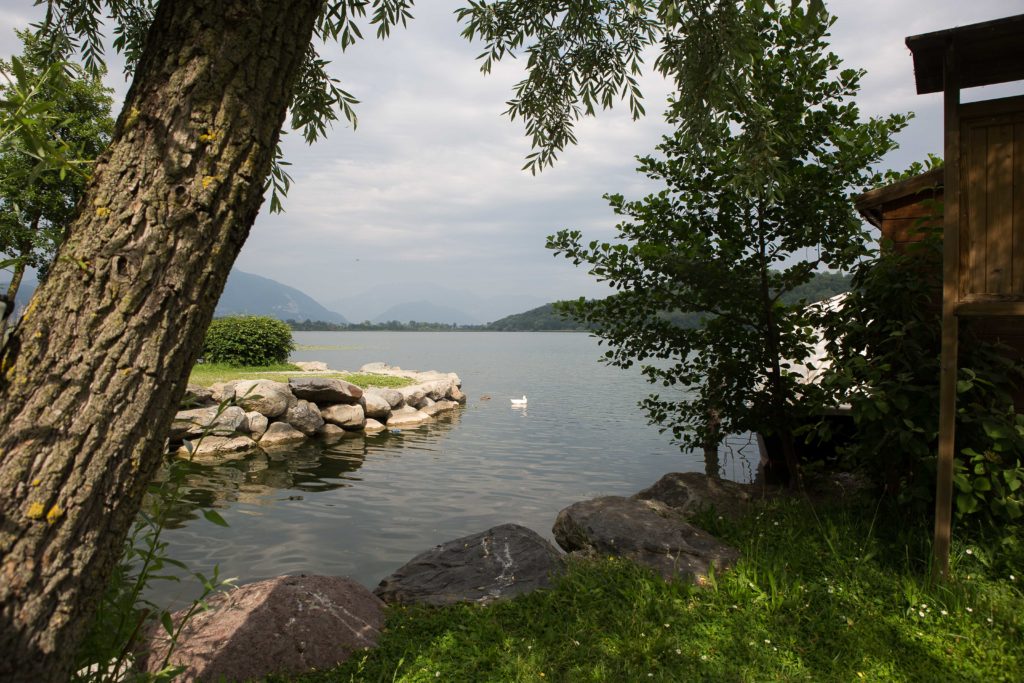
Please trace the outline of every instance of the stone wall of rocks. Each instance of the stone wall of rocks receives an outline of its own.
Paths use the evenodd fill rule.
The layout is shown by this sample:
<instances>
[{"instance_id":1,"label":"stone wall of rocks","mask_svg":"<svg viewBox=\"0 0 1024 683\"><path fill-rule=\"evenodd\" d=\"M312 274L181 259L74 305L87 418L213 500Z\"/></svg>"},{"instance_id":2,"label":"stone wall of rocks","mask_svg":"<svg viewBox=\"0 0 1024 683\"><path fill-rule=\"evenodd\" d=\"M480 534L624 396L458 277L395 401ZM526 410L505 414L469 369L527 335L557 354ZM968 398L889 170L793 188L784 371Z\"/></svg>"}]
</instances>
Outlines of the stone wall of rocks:
<instances>
[{"instance_id":1,"label":"stone wall of rocks","mask_svg":"<svg viewBox=\"0 0 1024 683\"><path fill-rule=\"evenodd\" d=\"M288 447L314 437L330 440L342 437L347 432L377 433L387 429L404 429L429 422L440 413L455 409L466 401L458 374L406 371L379 362L360 367L360 372L405 377L414 383L397 389L381 388L363 389L344 380L317 376L311 373L282 382L268 379L240 380L204 387L189 385L184 402L187 407L176 414L169 437L169 446L172 451L195 457L215 457L262 448ZM233 404L221 410L220 404L229 398Z\"/></svg>"}]
</instances>

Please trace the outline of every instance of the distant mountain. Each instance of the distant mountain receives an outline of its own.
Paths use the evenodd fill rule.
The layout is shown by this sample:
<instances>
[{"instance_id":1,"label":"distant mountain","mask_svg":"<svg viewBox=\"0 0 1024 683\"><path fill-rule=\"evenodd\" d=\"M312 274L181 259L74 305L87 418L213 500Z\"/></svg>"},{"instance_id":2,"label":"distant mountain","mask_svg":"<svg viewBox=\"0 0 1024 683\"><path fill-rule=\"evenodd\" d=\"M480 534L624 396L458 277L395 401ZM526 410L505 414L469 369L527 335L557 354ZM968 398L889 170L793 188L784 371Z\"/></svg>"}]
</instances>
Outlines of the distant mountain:
<instances>
[{"instance_id":1,"label":"distant mountain","mask_svg":"<svg viewBox=\"0 0 1024 683\"><path fill-rule=\"evenodd\" d=\"M444 305L440 305L424 300L402 303L392 306L371 320L375 323L384 323L394 321L404 322L413 321L429 323L440 323L464 325L478 324L480 321L469 314L453 307Z\"/></svg>"},{"instance_id":2,"label":"distant mountain","mask_svg":"<svg viewBox=\"0 0 1024 683\"><path fill-rule=\"evenodd\" d=\"M337 296L337 291L325 292L310 291L330 309L344 312L350 320L357 322L394 319L405 321L409 319L406 315L411 314L414 320L432 322L416 311L403 312L403 318L389 318L392 309L408 305L413 300L427 303L431 308L446 309L449 315L453 309L463 314L461 320L477 323L493 320L538 306L545 303L546 298L511 290L495 294L483 296L476 294L478 290L471 285L455 287L431 283L427 288L420 282L395 279L376 283L373 287L365 290L346 291L342 297ZM452 320L442 319L437 322L455 322Z\"/></svg>"},{"instance_id":3,"label":"distant mountain","mask_svg":"<svg viewBox=\"0 0 1024 683\"><path fill-rule=\"evenodd\" d=\"M344 316L326 308L302 291L268 278L233 269L230 274L224 291L215 310L215 317L235 314L271 316L282 320L293 319L298 321L317 320L343 324L348 322ZM27 273L17 296L18 309L22 311L38 284L35 275Z\"/></svg>"},{"instance_id":4,"label":"distant mountain","mask_svg":"<svg viewBox=\"0 0 1024 683\"><path fill-rule=\"evenodd\" d=\"M486 325L485 329L496 331L586 331L586 327L564 317L555 310L553 302L518 314L507 316ZM782 299L788 303L793 303L802 299L812 302L823 300L850 289L851 276L842 273L817 273L812 280L788 293ZM665 312L663 316L682 328L693 328L699 325L702 313Z\"/></svg>"},{"instance_id":5,"label":"distant mountain","mask_svg":"<svg viewBox=\"0 0 1024 683\"><path fill-rule=\"evenodd\" d=\"M300 290L265 277L232 269L224 291L215 310L215 316L221 316L241 314L270 316L282 320L319 320L342 324L348 322L344 316L328 309Z\"/></svg>"},{"instance_id":6,"label":"distant mountain","mask_svg":"<svg viewBox=\"0 0 1024 683\"><path fill-rule=\"evenodd\" d=\"M501 331L584 331L586 328L571 320L556 311L552 302L522 313L510 315L490 323L486 326L486 330Z\"/></svg>"}]
</instances>

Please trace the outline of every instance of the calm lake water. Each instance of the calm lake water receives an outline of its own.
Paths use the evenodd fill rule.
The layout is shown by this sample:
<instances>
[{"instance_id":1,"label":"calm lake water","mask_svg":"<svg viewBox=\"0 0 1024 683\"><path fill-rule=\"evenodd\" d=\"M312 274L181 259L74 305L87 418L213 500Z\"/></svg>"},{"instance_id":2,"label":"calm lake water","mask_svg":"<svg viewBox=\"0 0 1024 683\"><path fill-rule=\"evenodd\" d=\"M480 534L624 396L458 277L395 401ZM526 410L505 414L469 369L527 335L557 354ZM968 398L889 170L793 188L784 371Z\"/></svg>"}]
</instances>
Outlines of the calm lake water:
<instances>
[{"instance_id":1,"label":"calm lake water","mask_svg":"<svg viewBox=\"0 0 1024 683\"><path fill-rule=\"evenodd\" d=\"M351 576L370 588L416 554L436 544L507 522L521 523L548 538L557 512L576 501L601 495L629 495L649 485L669 471L704 471L703 454L682 452L647 422L636 404L652 390L638 372L610 368L598 362L602 348L588 335L567 333L505 333L299 332L294 335L298 345L316 347L297 351L292 360L322 360L334 369L355 370L367 362L381 361L407 369L458 372L468 398L466 406L423 427L369 437L352 435L333 445L309 444L283 454L258 455L216 466L190 465L188 498L195 503L217 508L229 525L226 529L207 522L195 511L184 510L165 533L170 556L205 574L218 562L222 576L235 576L245 583L282 574L301 572ZM757 446L738 436L722 452L721 472L727 479L750 480L757 462ZM161 603L178 603L195 595L194 583L161 585L149 596ZM528 395L528 409L511 408L509 398Z\"/></svg>"}]
</instances>

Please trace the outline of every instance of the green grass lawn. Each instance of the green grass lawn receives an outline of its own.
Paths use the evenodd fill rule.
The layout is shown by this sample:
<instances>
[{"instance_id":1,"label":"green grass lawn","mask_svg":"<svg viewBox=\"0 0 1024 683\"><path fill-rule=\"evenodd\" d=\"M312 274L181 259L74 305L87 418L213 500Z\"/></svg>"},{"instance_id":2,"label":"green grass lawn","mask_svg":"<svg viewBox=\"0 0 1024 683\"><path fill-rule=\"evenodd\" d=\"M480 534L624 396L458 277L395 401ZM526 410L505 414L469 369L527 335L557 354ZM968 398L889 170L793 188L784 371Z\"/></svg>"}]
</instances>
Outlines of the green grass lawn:
<instances>
[{"instance_id":1,"label":"green grass lawn","mask_svg":"<svg viewBox=\"0 0 1024 683\"><path fill-rule=\"evenodd\" d=\"M364 388L372 386L395 388L409 385L413 383L411 379L378 374L337 372L304 373L296 366L288 363L266 366L233 366L225 364L205 363L194 366L189 379L189 383L204 386L233 380L265 378L286 382L289 376L311 376L343 379Z\"/></svg>"},{"instance_id":2,"label":"green grass lawn","mask_svg":"<svg viewBox=\"0 0 1024 683\"><path fill-rule=\"evenodd\" d=\"M736 568L715 578L707 589L666 582L627 562L614 559L576 562L554 589L486 607L391 608L379 649L360 653L342 667L297 678L269 680L330 681L996 681L1020 681L1024 665L1024 600L1020 589L1021 551L992 553L978 543L955 542L951 583L932 586L926 562L929 530L925 523L906 530L892 526L908 522L897 507L878 510L873 503L844 508L817 508L803 500L777 500L736 522L705 514L700 524L742 549L743 558Z\"/></svg>"}]
</instances>

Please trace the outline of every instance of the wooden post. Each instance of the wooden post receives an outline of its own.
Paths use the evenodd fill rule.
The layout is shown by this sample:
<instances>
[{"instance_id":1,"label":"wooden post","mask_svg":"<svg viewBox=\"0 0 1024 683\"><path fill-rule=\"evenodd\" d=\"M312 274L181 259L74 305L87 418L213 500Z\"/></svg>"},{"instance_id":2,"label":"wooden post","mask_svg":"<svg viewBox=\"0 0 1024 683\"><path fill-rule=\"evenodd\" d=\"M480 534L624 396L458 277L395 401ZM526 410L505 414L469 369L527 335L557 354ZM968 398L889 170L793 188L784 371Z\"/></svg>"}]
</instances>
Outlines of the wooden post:
<instances>
[{"instance_id":1,"label":"wooden post","mask_svg":"<svg viewBox=\"0 0 1024 683\"><path fill-rule=\"evenodd\" d=\"M940 373L940 407L934 545L933 577L943 581L948 578L951 531L955 436L958 335L957 305L959 297L959 275L960 265L959 242L960 214L960 127L959 107L960 92L958 67L954 45L951 41L946 50L944 68L945 173L944 188L943 275L942 326Z\"/></svg>"}]
</instances>

